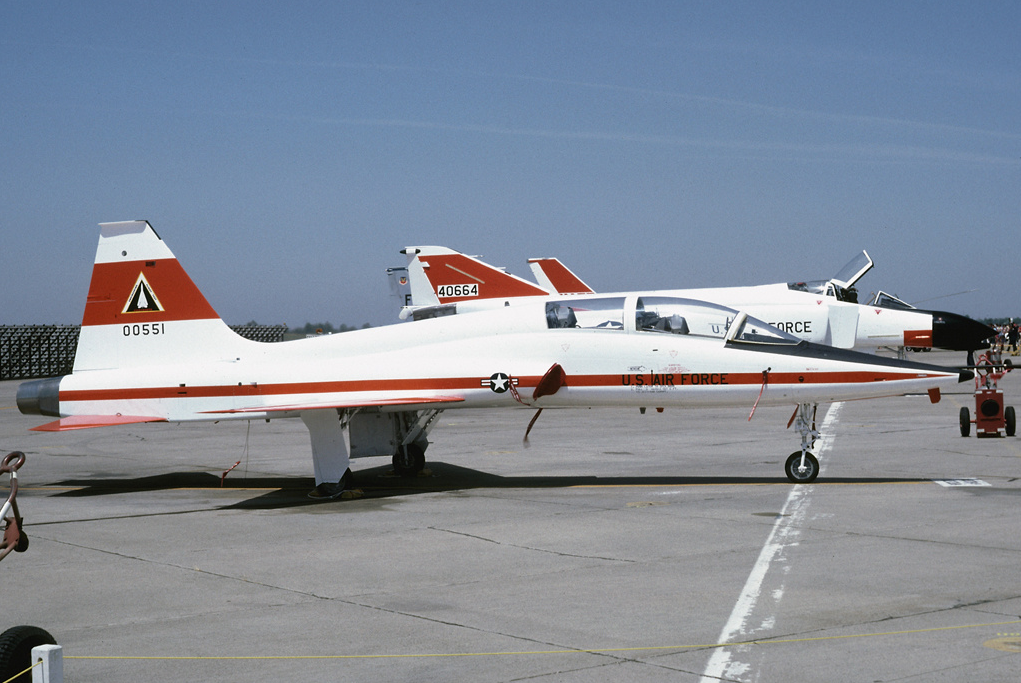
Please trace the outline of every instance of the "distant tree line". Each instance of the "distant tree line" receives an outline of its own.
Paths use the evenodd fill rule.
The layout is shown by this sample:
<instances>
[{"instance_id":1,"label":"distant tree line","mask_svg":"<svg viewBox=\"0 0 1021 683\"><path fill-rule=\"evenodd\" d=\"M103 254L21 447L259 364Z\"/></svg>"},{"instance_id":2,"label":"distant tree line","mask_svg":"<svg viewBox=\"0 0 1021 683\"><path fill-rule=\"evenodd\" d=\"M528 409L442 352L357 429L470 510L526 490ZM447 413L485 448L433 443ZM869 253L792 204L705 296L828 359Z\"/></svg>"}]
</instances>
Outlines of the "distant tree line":
<instances>
[{"instance_id":1,"label":"distant tree line","mask_svg":"<svg viewBox=\"0 0 1021 683\"><path fill-rule=\"evenodd\" d=\"M365 323L360 327L350 326L346 324L342 324L336 328L332 323L326 322L309 323L305 324L304 328L296 328L291 330L295 332L303 332L306 334L316 334L321 333L326 334L341 333L358 329L366 329L371 327L370 323Z\"/></svg>"}]
</instances>

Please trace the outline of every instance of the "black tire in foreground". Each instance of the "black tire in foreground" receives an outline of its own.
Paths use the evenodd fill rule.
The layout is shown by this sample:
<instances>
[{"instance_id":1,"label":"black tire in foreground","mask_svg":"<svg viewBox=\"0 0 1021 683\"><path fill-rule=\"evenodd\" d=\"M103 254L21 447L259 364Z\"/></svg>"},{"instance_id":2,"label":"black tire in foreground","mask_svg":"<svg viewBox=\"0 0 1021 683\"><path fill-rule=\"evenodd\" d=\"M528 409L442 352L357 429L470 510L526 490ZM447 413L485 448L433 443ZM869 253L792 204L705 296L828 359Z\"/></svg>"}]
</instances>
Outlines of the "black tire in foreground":
<instances>
[{"instance_id":1,"label":"black tire in foreground","mask_svg":"<svg viewBox=\"0 0 1021 683\"><path fill-rule=\"evenodd\" d=\"M32 649L37 646L57 643L52 635L43 629L35 626L22 625L9 628L0 635L0 681L5 681L9 679L17 683L29 683L32 679L31 670L18 676L32 665L31 656Z\"/></svg>"}]
</instances>

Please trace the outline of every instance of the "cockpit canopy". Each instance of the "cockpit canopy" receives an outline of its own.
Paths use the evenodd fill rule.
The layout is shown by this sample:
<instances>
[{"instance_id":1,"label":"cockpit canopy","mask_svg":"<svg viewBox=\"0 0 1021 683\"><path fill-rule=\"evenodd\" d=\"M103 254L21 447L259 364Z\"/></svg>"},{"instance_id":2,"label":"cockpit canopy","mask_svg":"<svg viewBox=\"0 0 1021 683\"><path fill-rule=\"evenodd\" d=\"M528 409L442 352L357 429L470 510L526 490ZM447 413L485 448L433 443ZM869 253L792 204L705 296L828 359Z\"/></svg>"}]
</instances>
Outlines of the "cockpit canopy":
<instances>
[{"instance_id":1,"label":"cockpit canopy","mask_svg":"<svg viewBox=\"0 0 1021 683\"><path fill-rule=\"evenodd\" d=\"M780 344L798 344L801 340L758 319L723 306L696 300L671 297L645 296L637 299L635 319L637 331L654 332L720 338L729 341Z\"/></svg>"},{"instance_id":2,"label":"cockpit canopy","mask_svg":"<svg viewBox=\"0 0 1021 683\"><path fill-rule=\"evenodd\" d=\"M602 329L623 330L625 297L605 297L601 298L588 298L572 300L559 300L548 302L546 306L547 326L552 329L563 328Z\"/></svg>"},{"instance_id":3,"label":"cockpit canopy","mask_svg":"<svg viewBox=\"0 0 1021 683\"><path fill-rule=\"evenodd\" d=\"M801 340L758 319L720 305L684 298L649 295L634 299L634 331L642 333L672 334L723 339L731 342L778 344L798 344ZM547 302L545 309L548 329L586 329L625 330L627 297L603 297L596 298L562 299Z\"/></svg>"},{"instance_id":4,"label":"cockpit canopy","mask_svg":"<svg viewBox=\"0 0 1021 683\"><path fill-rule=\"evenodd\" d=\"M874 263L869 255L863 250L840 269L834 277L828 280L820 280L788 283L788 287L792 290L808 292L824 296L831 296L843 301L858 303L857 294L854 284L872 268Z\"/></svg>"}]
</instances>

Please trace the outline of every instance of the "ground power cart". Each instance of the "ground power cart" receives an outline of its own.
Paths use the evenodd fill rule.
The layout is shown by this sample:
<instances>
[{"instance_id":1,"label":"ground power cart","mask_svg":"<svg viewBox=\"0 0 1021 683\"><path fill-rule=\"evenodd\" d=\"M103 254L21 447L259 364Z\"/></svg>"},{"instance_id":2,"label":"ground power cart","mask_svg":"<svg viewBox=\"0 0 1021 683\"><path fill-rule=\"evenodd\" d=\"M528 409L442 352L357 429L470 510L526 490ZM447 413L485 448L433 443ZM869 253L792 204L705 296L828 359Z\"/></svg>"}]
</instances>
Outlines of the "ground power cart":
<instances>
[{"instance_id":1,"label":"ground power cart","mask_svg":"<svg viewBox=\"0 0 1021 683\"><path fill-rule=\"evenodd\" d=\"M965 407L960 408L960 430L963 437L969 436L971 425L975 424L977 437L1016 436L1016 419L1014 406L1004 406L1004 393L996 387L1000 378L1013 369L1011 360L1001 361L999 353L991 352L980 356L975 367L975 420L971 419L969 409Z\"/></svg>"}]
</instances>

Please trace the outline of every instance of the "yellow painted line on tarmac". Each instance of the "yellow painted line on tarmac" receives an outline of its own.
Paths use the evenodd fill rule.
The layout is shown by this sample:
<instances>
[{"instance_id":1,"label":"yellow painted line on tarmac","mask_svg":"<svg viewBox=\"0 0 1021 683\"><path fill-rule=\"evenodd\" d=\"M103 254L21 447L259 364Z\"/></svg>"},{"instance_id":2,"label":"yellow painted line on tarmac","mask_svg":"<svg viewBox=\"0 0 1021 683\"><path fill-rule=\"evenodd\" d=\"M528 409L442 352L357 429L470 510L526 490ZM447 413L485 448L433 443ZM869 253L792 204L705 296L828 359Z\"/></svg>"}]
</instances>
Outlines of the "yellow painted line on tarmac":
<instances>
[{"instance_id":1,"label":"yellow painted line on tarmac","mask_svg":"<svg viewBox=\"0 0 1021 683\"><path fill-rule=\"evenodd\" d=\"M753 645L769 645L792 644L884 637L931 633L1009 625L1017 625L1020 621L1013 619L1009 621L857 634L743 641L724 643L602 648L446 653L363 654L311 655L283 655L169 656L147 655L66 655L64 659L89 660L152 660L175 661L187 660L204 661L212 660L229 661L272 660L335 660L494 657L583 654L604 654L628 652L650 652L676 650L682 651Z\"/></svg>"},{"instance_id":2,"label":"yellow painted line on tarmac","mask_svg":"<svg viewBox=\"0 0 1021 683\"><path fill-rule=\"evenodd\" d=\"M757 487L766 486L778 486L789 487L795 485L790 482L737 482L731 483L718 481L707 483L675 484L583 484L573 485L565 488L591 488L596 489L629 488L660 488L716 487L727 486ZM863 486L886 485L907 485L932 484L932 480L914 480L910 481L880 481L858 482L835 482L815 481L808 485L817 486Z\"/></svg>"},{"instance_id":3,"label":"yellow painted line on tarmac","mask_svg":"<svg viewBox=\"0 0 1021 683\"><path fill-rule=\"evenodd\" d=\"M1014 633L1012 634L998 634L1000 637L989 640L983 643L985 647L1011 653L1021 653L1021 633Z\"/></svg>"}]
</instances>

